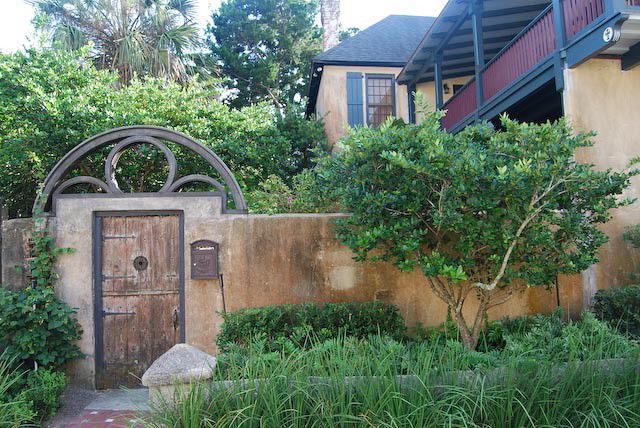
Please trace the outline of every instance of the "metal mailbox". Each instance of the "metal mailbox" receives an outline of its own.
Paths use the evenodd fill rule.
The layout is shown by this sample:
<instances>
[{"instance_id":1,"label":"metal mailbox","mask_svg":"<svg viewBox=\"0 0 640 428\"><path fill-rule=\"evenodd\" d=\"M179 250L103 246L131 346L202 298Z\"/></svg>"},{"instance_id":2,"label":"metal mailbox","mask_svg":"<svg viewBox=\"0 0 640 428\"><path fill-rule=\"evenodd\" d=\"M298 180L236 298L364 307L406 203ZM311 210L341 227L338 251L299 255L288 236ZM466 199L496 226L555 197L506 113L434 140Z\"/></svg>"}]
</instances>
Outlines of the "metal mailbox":
<instances>
[{"instance_id":1,"label":"metal mailbox","mask_svg":"<svg viewBox=\"0 0 640 428\"><path fill-rule=\"evenodd\" d=\"M218 279L219 275L218 255L219 251L219 244L213 241L207 240L201 240L191 243L191 279Z\"/></svg>"}]
</instances>

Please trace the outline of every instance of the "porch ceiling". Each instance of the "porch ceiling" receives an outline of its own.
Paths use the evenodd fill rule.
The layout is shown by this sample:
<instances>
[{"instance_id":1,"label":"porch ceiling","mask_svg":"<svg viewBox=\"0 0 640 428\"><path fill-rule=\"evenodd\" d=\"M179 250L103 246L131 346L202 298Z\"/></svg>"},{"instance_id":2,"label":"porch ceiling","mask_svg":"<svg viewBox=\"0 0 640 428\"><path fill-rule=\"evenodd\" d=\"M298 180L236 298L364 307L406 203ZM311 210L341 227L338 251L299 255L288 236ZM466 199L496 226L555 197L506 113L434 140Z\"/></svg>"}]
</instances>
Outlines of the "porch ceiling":
<instances>
[{"instance_id":1,"label":"porch ceiling","mask_svg":"<svg viewBox=\"0 0 640 428\"><path fill-rule=\"evenodd\" d=\"M474 53L472 27L468 12L470 0L450 0L423 39L398 78L398 83L407 84L433 80L433 52L442 49L443 55L443 77L447 78L474 74ZM489 61L543 10L550 4L551 0L484 0L482 21L485 61Z\"/></svg>"}]
</instances>

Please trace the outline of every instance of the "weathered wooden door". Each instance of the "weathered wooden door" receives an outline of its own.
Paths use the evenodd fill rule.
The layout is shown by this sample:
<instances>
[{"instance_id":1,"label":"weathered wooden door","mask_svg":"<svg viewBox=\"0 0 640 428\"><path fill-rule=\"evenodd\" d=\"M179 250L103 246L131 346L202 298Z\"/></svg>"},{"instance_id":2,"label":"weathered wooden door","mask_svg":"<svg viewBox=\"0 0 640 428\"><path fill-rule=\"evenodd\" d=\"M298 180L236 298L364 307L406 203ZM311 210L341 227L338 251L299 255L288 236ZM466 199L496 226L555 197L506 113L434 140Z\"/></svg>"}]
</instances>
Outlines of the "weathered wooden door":
<instances>
[{"instance_id":1,"label":"weathered wooden door","mask_svg":"<svg viewBox=\"0 0 640 428\"><path fill-rule=\"evenodd\" d=\"M184 334L182 310L182 260L181 219L179 215L163 213L162 215L100 215L96 217L96 237L100 246L96 260L100 275L96 277L96 383L98 388L110 388L122 386L138 386L142 375L154 360L183 339Z\"/></svg>"}]
</instances>

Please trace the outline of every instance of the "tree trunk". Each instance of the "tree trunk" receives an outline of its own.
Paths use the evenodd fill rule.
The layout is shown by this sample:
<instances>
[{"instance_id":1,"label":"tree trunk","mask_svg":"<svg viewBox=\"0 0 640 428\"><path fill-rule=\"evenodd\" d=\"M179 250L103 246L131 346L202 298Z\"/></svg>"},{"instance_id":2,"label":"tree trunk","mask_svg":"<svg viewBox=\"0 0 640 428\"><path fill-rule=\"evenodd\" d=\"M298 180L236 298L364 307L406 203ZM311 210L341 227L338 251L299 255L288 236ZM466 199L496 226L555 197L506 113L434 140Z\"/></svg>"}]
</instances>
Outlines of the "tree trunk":
<instances>
[{"instance_id":1,"label":"tree trunk","mask_svg":"<svg viewBox=\"0 0 640 428\"><path fill-rule=\"evenodd\" d=\"M449 307L453 313L454 319L458 327L462 341L466 348L470 350L475 350L478 344L479 338L482 328L483 321L486 317L487 310L489 302L489 293L482 291L479 296L479 303L472 326L469 324L462 313L462 307L454 308Z\"/></svg>"},{"instance_id":2,"label":"tree trunk","mask_svg":"<svg viewBox=\"0 0 640 428\"><path fill-rule=\"evenodd\" d=\"M339 32L340 10L340 0L321 0L321 20L323 31L323 50L327 50L339 44Z\"/></svg>"}]
</instances>

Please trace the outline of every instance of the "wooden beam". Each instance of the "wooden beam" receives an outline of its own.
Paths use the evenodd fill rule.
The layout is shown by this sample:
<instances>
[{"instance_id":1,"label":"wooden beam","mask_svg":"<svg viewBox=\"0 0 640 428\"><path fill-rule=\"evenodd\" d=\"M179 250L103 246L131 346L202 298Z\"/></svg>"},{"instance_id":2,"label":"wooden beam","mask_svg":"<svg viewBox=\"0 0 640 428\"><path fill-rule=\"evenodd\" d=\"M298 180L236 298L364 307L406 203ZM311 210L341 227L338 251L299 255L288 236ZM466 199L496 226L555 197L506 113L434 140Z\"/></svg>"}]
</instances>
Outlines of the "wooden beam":
<instances>
[{"instance_id":1,"label":"wooden beam","mask_svg":"<svg viewBox=\"0 0 640 428\"><path fill-rule=\"evenodd\" d=\"M634 68L640 64L640 43L636 43L636 44L630 47L629 51L622 56L621 62L622 70L626 71L630 70Z\"/></svg>"},{"instance_id":2,"label":"wooden beam","mask_svg":"<svg viewBox=\"0 0 640 428\"><path fill-rule=\"evenodd\" d=\"M476 115L477 113L477 109L483 105L484 101L484 94L482 78L482 70L485 64L483 37L482 21L483 11L483 1L476 1L470 5L470 12L473 31L474 53L476 89Z\"/></svg>"},{"instance_id":3,"label":"wooden beam","mask_svg":"<svg viewBox=\"0 0 640 428\"><path fill-rule=\"evenodd\" d=\"M434 72L436 109L440 110L444 103L443 86L443 74L442 65L443 59L442 52L436 52L434 60Z\"/></svg>"}]
</instances>

